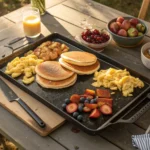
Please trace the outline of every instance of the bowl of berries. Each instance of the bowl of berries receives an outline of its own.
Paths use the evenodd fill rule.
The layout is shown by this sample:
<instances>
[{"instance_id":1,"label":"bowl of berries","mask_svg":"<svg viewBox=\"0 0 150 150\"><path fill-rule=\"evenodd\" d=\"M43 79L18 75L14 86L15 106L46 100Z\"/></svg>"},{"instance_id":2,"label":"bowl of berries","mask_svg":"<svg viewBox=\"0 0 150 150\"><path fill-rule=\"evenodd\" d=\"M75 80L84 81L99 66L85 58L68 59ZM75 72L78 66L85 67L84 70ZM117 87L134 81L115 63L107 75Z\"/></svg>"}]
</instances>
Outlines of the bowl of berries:
<instances>
[{"instance_id":1,"label":"bowl of berries","mask_svg":"<svg viewBox=\"0 0 150 150\"><path fill-rule=\"evenodd\" d=\"M100 31L97 29L87 29L81 33L80 38L81 43L87 46L95 49L99 51L103 50L110 42L111 40L111 36L107 30L103 29Z\"/></svg>"},{"instance_id":2,"label":"bowl of berries","mask_svg":"<svg viewBox=\"0 0 150 150\"><path fill-rule=\"evenodd\" d=\"M144 37L148 30L148 28L145 23L141 20L136 18L130 17L124 17L120 16L122 17L115 18L108 22L107 27L107 28L109 32L112 36L113 40L120 46L125 47L134 47L142 43Z\"/></svg>"}]
</instances>

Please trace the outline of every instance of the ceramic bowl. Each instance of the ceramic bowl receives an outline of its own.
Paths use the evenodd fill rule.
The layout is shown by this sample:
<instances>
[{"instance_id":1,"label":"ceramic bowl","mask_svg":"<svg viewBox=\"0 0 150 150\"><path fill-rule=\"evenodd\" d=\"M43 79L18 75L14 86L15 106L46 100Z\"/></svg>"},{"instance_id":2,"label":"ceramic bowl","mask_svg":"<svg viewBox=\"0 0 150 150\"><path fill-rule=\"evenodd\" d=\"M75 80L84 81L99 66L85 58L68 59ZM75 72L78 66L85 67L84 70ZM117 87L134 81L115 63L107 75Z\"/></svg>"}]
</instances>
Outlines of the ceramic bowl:
<instances>
[{"instance_id":1,"label":"ceramic bowl","mask_svg":"<svg viewBox=\"0 0 150 150\"><path fill-rule=\"evenodd\" d=\"M105 32L108 36L109 34L110 39L106 42L105 43L97 44L89 43L84 40L83 39L80 33L80 36L79 34L80 42L85 45L98 51L102 51L111 41L112 37L111 39L111 36L107 30L103 30L100 32Z\"/></svg>"},{"instance_id":2,"label":"ceramic bowl","mask_svg":"<svg viewBox=\"0 0 150 150\"><path fill-rule=\"evenodd\" d=\"M149 42L145 44L144 44L141 49L141 60L145 67L148 67L146 68L150 69L150 59L145 56L144 53L145 50L150 49L150 42Z\"/></svg>"},{"instance_id":3,"label":"ceramic bowl","mask_svg":"<svg viewBox=\"0 0 150 150\"><path fill-rule=\"evenodd\" d=\"M112 38L119 46L126 47L134 47L142 43L144 37L148 30L148 27L147 26L142 20L138 19L140 23L144 24L146 28L145 32L142 36L134 37L126 37L120 36L112 32L109 28L109 27L111 23L116 21L117 18L116 18L112 19L112 20L108 22L107 27L107 29L112 36ZM134 17L123 17L128 20Z\"/></svg>"}]
</instances>

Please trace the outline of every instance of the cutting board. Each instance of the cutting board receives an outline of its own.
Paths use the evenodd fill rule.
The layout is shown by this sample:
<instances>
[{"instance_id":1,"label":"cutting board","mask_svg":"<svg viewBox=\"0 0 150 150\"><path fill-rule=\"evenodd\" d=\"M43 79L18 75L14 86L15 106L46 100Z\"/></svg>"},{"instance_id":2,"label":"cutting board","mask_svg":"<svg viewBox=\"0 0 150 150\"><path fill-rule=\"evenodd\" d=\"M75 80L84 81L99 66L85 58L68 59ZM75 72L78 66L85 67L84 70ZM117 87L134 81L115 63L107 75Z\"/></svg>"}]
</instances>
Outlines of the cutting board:
<instances>
[{"instance_id":1,"label":"cutting board","mask_svg":"<svg viewBox=\"0 0 150 150\"><path fill-rule=\"evenodd\" d=\"M12 88L15 93L17 93L17 94L30 108L46 123L46 127L44 129L39 127L37 124L27 113L18 103L14 101L15 102L9 102L1 90L0 88L0 105L2 106L17 117L30 127L40 135L42 136L46 136L54 130L60 126L65 122L65 119L60 116L56 113L41 103L37 100L35 99L31 96L26 93L14 85L7 80L1 77L0 78L4 80L10 88Z\"/></svg>"}]
</instances>

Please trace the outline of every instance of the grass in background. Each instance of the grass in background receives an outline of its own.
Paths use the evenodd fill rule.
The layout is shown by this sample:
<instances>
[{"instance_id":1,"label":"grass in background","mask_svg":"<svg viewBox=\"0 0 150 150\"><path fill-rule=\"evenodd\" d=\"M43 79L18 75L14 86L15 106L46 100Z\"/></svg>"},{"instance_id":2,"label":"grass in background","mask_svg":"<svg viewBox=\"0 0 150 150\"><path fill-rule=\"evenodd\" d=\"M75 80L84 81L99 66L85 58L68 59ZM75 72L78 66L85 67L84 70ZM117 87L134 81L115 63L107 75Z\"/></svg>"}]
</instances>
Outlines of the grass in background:
<instances>
[{"instance_id":1,"label":"grass in background","mask_svg":"<svg viewBox=\"0 0 150 150\"><path fill-rule=\"evenodd\" d=\"M2 16L12 11L24 6L25 5L30 3L30 0L0 0L0 16Z\"/></svg>"},{"instance_id":2,"label":"grass in background","mask_svg":"<svg viewBox=\"0 0 150 150\"><path fill-rule=\"evenodd\" d=\"M93 0L109 7L111 7L115 9L123 12L133 16L138 17L139 12L142 2L142 0L133 0L135 1L131 0ZM150 21L150 7L149 7L146 18L145 19L145 20Z\"/></svg>"}]
</instances>

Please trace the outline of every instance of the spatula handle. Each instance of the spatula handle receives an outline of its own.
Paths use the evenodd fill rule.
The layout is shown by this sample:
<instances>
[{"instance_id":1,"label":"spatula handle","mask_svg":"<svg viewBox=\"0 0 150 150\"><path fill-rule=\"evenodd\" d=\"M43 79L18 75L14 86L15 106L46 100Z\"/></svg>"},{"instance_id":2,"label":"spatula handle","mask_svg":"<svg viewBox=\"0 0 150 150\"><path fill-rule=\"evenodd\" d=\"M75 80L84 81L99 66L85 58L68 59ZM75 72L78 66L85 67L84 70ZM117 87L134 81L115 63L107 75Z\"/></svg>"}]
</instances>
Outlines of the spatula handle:
<instances>
[{"instance_id":1,"label":"spatula handle","mask_svg":"<svg viewBox=\"0 0 150 150\"><path fill-rule=\"evenodd\" d=\"M27 105L24 101L19 98L18 97L17 101L24 109L38 124L41 128L44 128L45 126L45 124L39 116Z\"/></svg>"}]
</instances>

